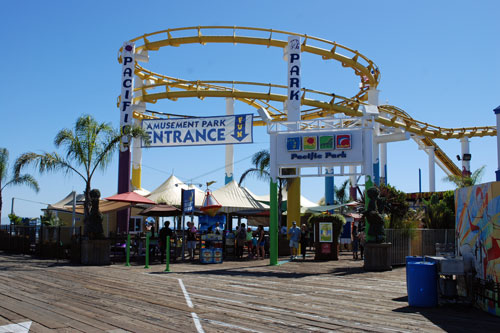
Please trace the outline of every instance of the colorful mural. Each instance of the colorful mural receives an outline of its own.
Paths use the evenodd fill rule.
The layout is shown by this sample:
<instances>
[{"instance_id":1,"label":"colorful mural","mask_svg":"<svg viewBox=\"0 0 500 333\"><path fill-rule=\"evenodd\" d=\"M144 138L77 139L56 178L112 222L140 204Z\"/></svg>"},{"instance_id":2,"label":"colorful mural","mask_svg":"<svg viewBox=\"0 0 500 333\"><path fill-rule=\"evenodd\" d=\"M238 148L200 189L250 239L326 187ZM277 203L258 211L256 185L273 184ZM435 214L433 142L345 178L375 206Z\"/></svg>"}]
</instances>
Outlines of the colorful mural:
<instances>
[{"instance_id":1,"label":"colorful mural","mask_svg":"<svg viewBox=\"0 0 500 333\"><path fill-rule=\"evenodd\" d=\"M476 277L484 281L488 281L496 284L500 284L500 182L492 182L465 188L457 189L455 193L456 221L456 229L459 248L466 262L473 266L476 273ZM478 304L484 310L496 315L500 315L500 307L498 299L488 298Z\"/></svg>"}]
</instances>

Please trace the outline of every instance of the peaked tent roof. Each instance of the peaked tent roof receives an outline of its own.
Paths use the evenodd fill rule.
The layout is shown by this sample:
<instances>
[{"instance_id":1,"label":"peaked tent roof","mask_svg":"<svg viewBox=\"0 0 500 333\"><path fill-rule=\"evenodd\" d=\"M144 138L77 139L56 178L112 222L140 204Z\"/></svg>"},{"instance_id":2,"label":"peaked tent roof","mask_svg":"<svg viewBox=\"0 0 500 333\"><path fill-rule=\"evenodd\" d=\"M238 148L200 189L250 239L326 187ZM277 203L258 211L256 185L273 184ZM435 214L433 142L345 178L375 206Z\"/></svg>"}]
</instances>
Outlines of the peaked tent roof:
<instances>
[{"instance_id":1,"label":"peaked tent roof","mask_svg":"<svg viewBox=\"0 0 500 333\"><path fill-rule=\"evenodd\" d=\"M225 185L225 186L214 191L212 193L215 198L222 206L220 212L230 213L235 212L242 210L265 210L270 209L268 205L258 202L244 187L240 187L234 180Z\"/></svg>"},{"instance_id":2,"label":"peaked tent roof","mask_svg":"<svg viewBox=\"0 0 500 333\"><path fill-rule=\"evenodd\" d=\"M195 206L201 206L204 198L205 192L193 185L189 186L184 183L179 179L172 174L170 177L157 188L150 193L147 198L157 203L163 203L168 205L181 206L181 189L195 189Z\"/></svg>"},{"instance_id":3,"label":"peaked tent roof","mask_svg":"<svg viewBox=\"0 0 500 333\"><path fill-rule=\"evenodd\" d=\"M67 210L68 207L72 209L73 201L73 193L76 191L72 191L65 197L59 201L53 204L49 204L46 209L49 210ZM85 198L83 194L77 194L76 197L76 205L82 204L83 203Z\"/></svg>"}]
</instances>

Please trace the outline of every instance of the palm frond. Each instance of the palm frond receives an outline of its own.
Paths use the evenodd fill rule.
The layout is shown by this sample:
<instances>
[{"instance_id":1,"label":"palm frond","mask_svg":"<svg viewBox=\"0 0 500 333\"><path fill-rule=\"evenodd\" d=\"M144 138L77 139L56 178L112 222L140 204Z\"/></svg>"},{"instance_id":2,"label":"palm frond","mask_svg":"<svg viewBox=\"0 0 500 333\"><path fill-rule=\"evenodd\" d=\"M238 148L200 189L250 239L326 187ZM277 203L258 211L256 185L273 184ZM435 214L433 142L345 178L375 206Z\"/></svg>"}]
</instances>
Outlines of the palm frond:
<instances>
[{"instance_id":1,"label":"palm frond","mask_svg":"<svg viewBox=\"0 0 500 333\"><path fill-rule=\"evenodd\" d=\"M40 190L38 183L35 178L32 175L26 174L23 175L20 175L12 179L10 183L13 185L25 185L31 188L37 192Z\"/></svg>"},{"instance_id":2,"label":"palm frond","mask_svg":"<svg viewBox=\"0 0 500 333\"><path fill-rule=\"evenodd\" d=\"M8 163L9 153L7 149L5 148L0 148L0 180L4 180L7 176Z\"/></svg>"},{"instance_id":3,"label":"palm frond","mask_svg":"<svg viewBox=\"0 0 500 333\"><path fill-rule=\"evenodd\" d=\"M263 171L257 168L252 168L247 170L242 174L238 183L239 186L241 186L246 177L250 175L257 177L259 179L264 180L268 180L270 179L270 175L269 172L265 171L266 170Z\"/></svg>"}]
</instances>

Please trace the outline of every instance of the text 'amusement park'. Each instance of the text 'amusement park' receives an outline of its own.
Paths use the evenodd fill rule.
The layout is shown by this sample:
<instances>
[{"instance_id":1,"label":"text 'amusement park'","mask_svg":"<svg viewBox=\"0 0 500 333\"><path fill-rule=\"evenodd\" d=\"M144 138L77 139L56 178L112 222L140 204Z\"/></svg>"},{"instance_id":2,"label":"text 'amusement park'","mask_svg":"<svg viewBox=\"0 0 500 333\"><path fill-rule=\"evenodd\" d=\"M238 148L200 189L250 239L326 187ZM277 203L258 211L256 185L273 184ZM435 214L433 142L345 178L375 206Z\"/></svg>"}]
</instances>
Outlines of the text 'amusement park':
<instances>
[{"instance_id":1,"label":"text 'amusement park'","mask_svg":"<svg viewBox=\"0 0 500 333\"><path fill-rule=\"evenodd\" d=\"M23 10L19 4L3 4L12 15L1 23L3 44L12 46L2 57L8 79L2 84L4 117L0 160L0 332L150 332L205 332L416 331L457 332L496 331L500 325L500 136L500 109L495 93L499 68L463 52L464 47L479 54L498 54L499 47L491 42L496 1L473 4L425 1L420 4L343 4L261 3L251 5L230 2L182 4L146 2L143 8L131 3L37 4ZM367 20L351 20L355 11ZM49 19L39 23L40 13L46 13Z\"/></svg>"}]
</instances>

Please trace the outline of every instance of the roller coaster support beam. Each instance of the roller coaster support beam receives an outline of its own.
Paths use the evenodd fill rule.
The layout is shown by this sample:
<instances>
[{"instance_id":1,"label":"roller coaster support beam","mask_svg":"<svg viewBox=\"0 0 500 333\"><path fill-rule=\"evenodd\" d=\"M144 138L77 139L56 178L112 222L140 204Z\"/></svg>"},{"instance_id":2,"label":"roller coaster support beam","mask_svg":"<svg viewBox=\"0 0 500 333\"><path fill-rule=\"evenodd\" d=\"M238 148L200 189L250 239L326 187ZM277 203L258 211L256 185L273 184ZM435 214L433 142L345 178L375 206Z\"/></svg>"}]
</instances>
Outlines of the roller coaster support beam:
<instances>
[{"instance_id":1,"label":"roller coaster support beam","mask_svg":"<svg viewBox=\"0 0 500 333\"><path fill-rule=\"evenodd\" d=\"M350 198L353 200L357 200L357 177L354 175L352 175L348 178L350 178ZM355 174L356 172L356 166L349 166L349 173L351 174Z\"/></svg>"},{"instance_id":2,"label":"roller coaster support beam","mask_svg":"<svg viewBox=\"0 0 500 333\"><path fill-rule=\"evenodd\" d=\"M387 184L387 143L383 142L385 143L380 143L380 184Z\"/></svg>"},{"instance_id":3,"label":"roller coaster support beam","mask_svg":"<svg viewBox=\"0 0 500 333\"><path fill-rule=\"evenodd\" d=\"M380 135L380 125L377 121L374 126L373 135L374 135L372 152L373 170L373 181L375 185L380 185L380 168L379 147L379 143L374 139ZM379 103L379 91L375 88L371 87L368 91L368 103L378 107ZM375 117L379 116L377 114ZM378 108L377 111L378 114Z\"/></svg>"},{"instance_id":4,"label":"roller coaster support beam","mask_svg":"<svg viewBox=\"0 0 500 333\"><path fill-rule=\"evenodd\" d=\"M270 249L270 265L278 265L278 205L277 182L277 173L276 158L277 154L276 139L276 134L270 133L270 174L271 178L270 185L270 225L269 229Z\"/></svg>"},{"instance_id":5,"label":"roller coaster support beam","mask_svg":"<svg viewBox=\"0 0 500 333\"><path fill-rule=\"evenodd\" d=\"M429 176L429 192L435 192L435 149L436 148L432 147L431 148L427 148L426 150L428 154L428 158Z\"/></svg>"},{"instance_id":6,"label":"roller coaster support beam","mask_svg":"<svg viewBox=\"0 0 500 333\"><path fill-rule=\"evenodd\" d=\"M225 184L227 184L233 180L234 179L233 175L234 169L234 146L231 144L226 144L225 147ZM234 99L232 98L226 98L226 115L234 115Z\"/></svg>"},{"instance_id":7,"label":"roller coaster support beam","mask_svg":"<svg viewBox=\"0 0 500 333\"><path fill-rule=\"evenodd\" d=\"M496 181L500 181L500 135L498 134L500 130L500 106L498 106L498 107L494 109L494 111L496 115L497 136L497 152L498 164L498 168L496 171Z\"/></svg>"},{"instance_id":8,"label":"roller coaster support beam","mask_svg":"<svg viewBox=\"0 0 500 333\"><path fill-rule=\"evenodd\" d=\"M469 138L465 137L464 137L460 139L461 145L461 153L462 159L461 157L462 165L462 173L464 176L470 173L470 158L466 158L467 154L470 156L470 151Z\"/></svg>"}]
</instances>

